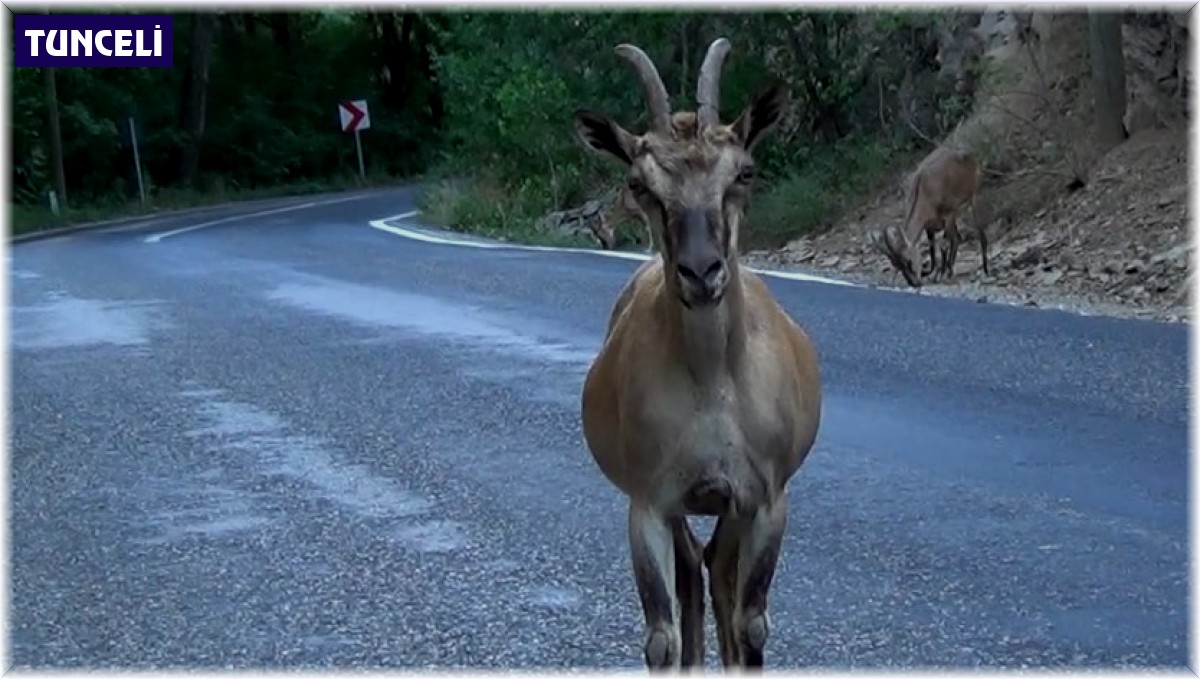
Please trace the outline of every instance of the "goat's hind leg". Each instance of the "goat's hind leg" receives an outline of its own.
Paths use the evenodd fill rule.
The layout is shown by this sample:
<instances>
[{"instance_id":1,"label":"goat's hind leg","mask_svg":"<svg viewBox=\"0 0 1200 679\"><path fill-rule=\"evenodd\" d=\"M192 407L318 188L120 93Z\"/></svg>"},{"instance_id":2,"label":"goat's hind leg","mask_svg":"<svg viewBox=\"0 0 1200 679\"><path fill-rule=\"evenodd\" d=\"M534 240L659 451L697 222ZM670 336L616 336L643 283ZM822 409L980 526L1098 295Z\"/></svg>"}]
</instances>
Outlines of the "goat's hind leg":
<instances>
[{"instance_id":1,"label":"goat's hind leg","mask_svg":"<svg viewBox=\"0 0 1200 679\"><path fill-rule=\"evenodd\" d=\"M711 540L705 550L705 560L710 572L710 585L723 665L756 668L763 667L766 642L769 635L768 595L777 565L787 521L786 496L781 494L770 503L759 508L752 517L720 518Z\"/></svg>"},{"instance_id":2,"label":"goat's hind leg","mask_svg":"<svg viewBox=\"0 0 1200 679\"><path fill-rule=\"evenodd\" d=\"M704 560L709 572L709 583L717 631L718 645L722 663L726 668L741 664L741 649L737 643L734 628L735 603L737 584L738 536L739 521L722 515L718 520L712 536L704 551Z\"/></svg>"},{"instance_id":3,"label":"goat's hind leg","mask_svg":"<svg viewBox=\"0 0 1200 679\"><path fill-rule=\"evenodd\" d=\"M644 615L646 636L643 648L646 665L651 670L679 669L681 660L682 641L678 615L679 601L677 597L675 531L668 520L652 508L631 504L629 516L629 538L633 571Z\"/></svg>"},{"instance_id":4,"label":"goat's hind leg","mask_svg":"<svg viewBox=\"0 0 1200 679\"><path fill-rule=\"evenodd\" d=\"M980 221L976 212L977 199L972 199L964 208L962 212L964 219L976 233L980 251L984 275L990 275L988 256L988 236L986 228L986 224Z\"/></svg>"}]
</instances>

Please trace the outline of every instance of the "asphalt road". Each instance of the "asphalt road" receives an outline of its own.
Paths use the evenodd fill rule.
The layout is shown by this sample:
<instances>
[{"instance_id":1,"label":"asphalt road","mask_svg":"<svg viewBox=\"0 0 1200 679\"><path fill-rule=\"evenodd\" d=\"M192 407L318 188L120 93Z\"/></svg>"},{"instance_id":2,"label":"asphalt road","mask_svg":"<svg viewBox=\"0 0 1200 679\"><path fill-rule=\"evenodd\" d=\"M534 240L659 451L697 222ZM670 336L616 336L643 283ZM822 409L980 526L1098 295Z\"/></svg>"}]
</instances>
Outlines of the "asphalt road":
<instances>
[{"instance_id":1,"label":"asphalt road","mask_svg":"<svg viewBox=\"0 0 1200 679\"><path fill-rule=\"evenodd\" d=\"M11 566L10 663L25 667L325 667L640 668L641 621L627 555L625 505L592 464L578 428L578 393L616 294L637 263L587 254L468 248L414 241L369 226L367 221L412 210L411 191L391 190L297 210L313 197L225 208L17 245L11 249ZM771 602L773 629L766 662L772 667L909 668L916 666L1182 666L1188 662L1188 364L1186 327L981 304L895 292L772 279L770 286L819 347L827 399L817 448L791 486L791 521Z\"/></svg>"}]
</instances>

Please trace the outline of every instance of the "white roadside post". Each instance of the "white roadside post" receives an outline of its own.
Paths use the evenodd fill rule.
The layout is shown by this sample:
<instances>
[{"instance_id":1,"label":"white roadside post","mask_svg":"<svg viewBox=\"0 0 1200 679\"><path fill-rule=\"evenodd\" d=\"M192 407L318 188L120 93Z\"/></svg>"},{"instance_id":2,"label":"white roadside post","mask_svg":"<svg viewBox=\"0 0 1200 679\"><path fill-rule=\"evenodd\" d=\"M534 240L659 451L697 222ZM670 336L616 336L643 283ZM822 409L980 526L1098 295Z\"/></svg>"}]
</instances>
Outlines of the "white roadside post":
<instances>
[{"instance_id":1,"label":"white roadside post","mask_svg":"<svg viewBox=\"0 0 1200 679\"><path fill-rule=\"evenodd\" d=\"M128 126L133 153L133 157L135 165L135 169L141 204L145 206L146 200L143 177L140 161L138 142L134 117L128 117Z\"/></svg>"}]
</instances>

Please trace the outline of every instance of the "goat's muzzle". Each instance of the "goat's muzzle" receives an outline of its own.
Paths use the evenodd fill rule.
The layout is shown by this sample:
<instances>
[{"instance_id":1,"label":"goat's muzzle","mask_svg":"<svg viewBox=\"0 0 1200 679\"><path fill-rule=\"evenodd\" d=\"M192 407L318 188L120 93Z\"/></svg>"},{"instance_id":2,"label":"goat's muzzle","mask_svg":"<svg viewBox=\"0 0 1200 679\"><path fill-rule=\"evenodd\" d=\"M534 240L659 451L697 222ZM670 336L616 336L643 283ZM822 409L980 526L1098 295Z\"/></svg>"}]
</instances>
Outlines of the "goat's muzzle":
<instances>
[{"instance_id":1,"label":"goat's muzzle","mask_svg":"<svg viewBox=\"0 0 1200 679\"><path fill-rule=\"evenodd\" d=\"M902 242L895 229L886 228L878 232L874 233L870 240L877 250L886 256L894 268L900 272L910 287L918 288L922 286L921 278L915 270L913 264L906 254Z\"/></svg>"},{"instance_id":2,"label":"goat's muzzle","mask_svg":"<svg viewBox=\"0 0 1200 679\"><path fill-rule=\"evenodd\" d=\"M677 249L675 255L675 265L682 303L689 308L697 308L711 306L720 302L725 292L729 278L726 258L714 233L708 215L701 209L687 209L680 217L678 228Z\"/></svg>"}]
</instances>

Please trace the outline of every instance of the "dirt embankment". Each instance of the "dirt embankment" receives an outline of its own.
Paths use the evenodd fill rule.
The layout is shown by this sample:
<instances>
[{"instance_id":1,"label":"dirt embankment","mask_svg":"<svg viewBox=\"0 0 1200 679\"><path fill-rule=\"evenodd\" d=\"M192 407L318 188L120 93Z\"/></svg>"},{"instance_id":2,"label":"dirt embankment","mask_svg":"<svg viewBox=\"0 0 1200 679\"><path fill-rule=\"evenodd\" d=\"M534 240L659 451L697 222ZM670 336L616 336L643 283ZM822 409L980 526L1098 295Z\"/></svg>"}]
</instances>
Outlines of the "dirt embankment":
<instances>
[{"instance_id":1,"label":"dirt embankment","mask_svg":"<svg viewBox=\"0 0 1200 679\"><path fill-rule=\"evenodd\" d=\"M1115 148L1101 150L1090 145L1091 100L1086 43L1086 15L1033 15L1032 27L1045 35L1036 50L1018 45L1013 22L997 21L994 12L979 21L993 65L1015 77L978 95L974 113L948 137L945 143L974 151L988 169L980 199L979 217L988 227L990 276L983 273L977 244L967 228L952 281L924 286L925 293L1172 321L1190 321L1191 249L1189 229L1189 138L1186 116L1175 79L1183 76L1179 48L1167 34L1141 25L1125 25L1124 34L1128 101L1125 122L1131 136ZM886 224L901 223L906 207L904 195L894 188L851 210L827 232L795 240L775 251L748 253L749 262L775 268L830 272L862 282L903 288L903 280L868 242L868 234ZM1069 181L1077 175L1084 179L1082 188Z\"/></svg>"}]
</instances>

